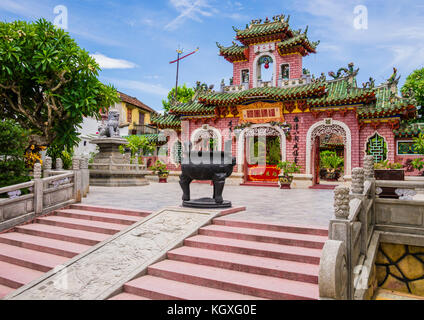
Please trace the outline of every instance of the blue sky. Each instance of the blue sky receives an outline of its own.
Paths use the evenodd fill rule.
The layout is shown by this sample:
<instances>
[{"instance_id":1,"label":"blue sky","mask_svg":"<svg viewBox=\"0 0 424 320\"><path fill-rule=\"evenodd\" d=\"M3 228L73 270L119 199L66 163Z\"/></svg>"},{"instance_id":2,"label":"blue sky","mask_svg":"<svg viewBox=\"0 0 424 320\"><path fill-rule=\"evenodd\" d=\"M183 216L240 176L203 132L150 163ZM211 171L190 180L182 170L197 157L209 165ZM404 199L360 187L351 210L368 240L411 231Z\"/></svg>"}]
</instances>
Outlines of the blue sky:
<instances>
[{"instance_id":1,"label":"blue sky","mask_svg":"<svg viewBox=\"0 0 424 320\"><path fill-rule=\"evenodd\" d=\"M375 0L371 1L341 0L242 1L194 0L119 1L115 0L44 0L0 0L0 17L4 22L19 19L31 21L43 17L51 21L55 20L54 7L64 5L68 11L68 31L77 40L78 44L95 56L100 64L104 66L100 78L103 82L112 84L119 90L136 97L157 111L162 109L161 101L175 84L175 66L168 63L176 58L176 49L180 46L187 53L199 47L199 51L181 63L180 82L194 87L196 80L212 84L218 89L222 78L227 81L232 75L232 65L218 55L216 41L229 46L234 38L233 26L242 28L253 19L269 17L282 13L291 15L290 23L293 29L309 27L308 35L311 40L321 40L317 54L304 58L304 66L316 75L333 71L352 62L361 69L358 77L359 83L366 82L371 75L378 84L385 81L392 74L392 69L395 65L402 76L401 84L414 69L424 66L424 2L420 0ZM354 27L354 8L363 4L368 10L368 28L359 30Z\"/></svg>"}]
</instances>

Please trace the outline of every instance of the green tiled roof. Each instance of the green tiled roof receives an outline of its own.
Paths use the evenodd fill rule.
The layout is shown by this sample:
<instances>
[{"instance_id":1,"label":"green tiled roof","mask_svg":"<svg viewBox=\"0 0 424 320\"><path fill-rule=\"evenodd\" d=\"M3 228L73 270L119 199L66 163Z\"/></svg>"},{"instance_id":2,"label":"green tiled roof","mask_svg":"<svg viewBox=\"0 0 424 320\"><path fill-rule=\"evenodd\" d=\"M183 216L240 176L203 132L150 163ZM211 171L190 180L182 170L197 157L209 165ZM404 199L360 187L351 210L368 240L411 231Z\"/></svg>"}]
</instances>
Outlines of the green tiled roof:
<instances>
[{"instance_id":1,"label":"green tiled roof","mask_svg":"<svg viewBox=\"0 0 424 320\"><path fill-rule=\"evenodd\" d=\"M215 109L215 106L206 106L196 101L192 102L190 102L172 106L170 112L174 114L183 114L187 115L200 114L213 114Z\"/></svg>"},{"instance_id":2,"label":"green tiled roof","mask_svg":"<svg viewBox=\"0 0 424 320\"><path fill-rule=\"evenodd\" d=\"M413 123L411 124L407 124L402 126L398 129L393 131L396 137L413 137L417 136L422 132L424 132L423 127L424 129L424 123Z\"/></svg>"},{"instance_id":3,"label":"green tiled roof","mask_svg":"<svg viewBox=\"0 0 424 320\"><path fill-rule=\"evenodd\" d=\"M161 128L180 128L181 126L181 121L179 117L179 116L173 114L159 115L161 114L152 116L151 121L152 123L157 125Z\"/></svg>"},{"instance_id":4,"label":"green tiled roof","mask_svg":"<svg viewBox=\"0 0 424 320\"><path fill-rule=\"evenodd\" d=\"M278 21L259 24L251 24L245 29L241 30L237 30L236 35L236 39L241 40L247 38L251 38L260 36L264 36L273 34L285 32L288 28L288 23L282 19Z\"/></svg>"},{"instance_id":5,"label":"green tiled roof","mask_svg":"<svg viewBox=\"0 0 424 320\"><path fill-rule=\"evenodd\" d=\"M325 93L325 83L312 83L305 85L286 88L272 87L259 87L233 93L212 93L199 95L198 100L202 103L209 105L232 105L241 103L248 100L264 97L270 99L280 101L304 98L312 96L319 96Z\"/></svg>"},{"instance_id":6,"label":"green tiled roof","mask_svg":"<svg viewBox=\"0 0 424 320\"><path fill-rule=\"evenodd\" d=\"M324 82L326 89L326 94L321 97L313 99L308 100L309 106L314 107L338 106L343 105L350 105L360 103L369 103L373 100L375 101L374 91L367 89L357 88L354 86L349 86L349 82L345 77L339 80L331 81Z\"/></svg>"},{"instance_id":7,"label":"green tiled roof","mask_svg":"<svg viewBox=\"0 0 424 320\"><path fill-rule=\"evenodd\" d=\"M405 99L404 99L392 94L390 88L386 85L384 85L373 89L377 99L376 103L371 105L366 106L358 110L358 115L363 118L380 117L385 116L398 115L408 108L408 104Z\"/></svg>"},{"instance_id":8,"label":"green tiled roof","mask_svg":"<svg viewBox=\"0 0 424 320\"><path fill-rule=\"evenodd\" d=\"M232 46L227 47L221 46L218 42L217 45L219 49L220 47L220 55L225 57L228 58L232 58L232 60L237 60L246 59L248 58L244 55L244 51L249 48L246 46L240 46L233 42Z\"/></svg>"},{"instance_id":9,"label":"green tiled roof","mask_svg":"<svg viewBox=\"0 0 424 320\"><path fill-rule=\"evenodd\" d=\"M291 50L290 49L300 45L304 46L304 47L307 52L313 53L317 52L315 50L319 42L310 42L306 34L304 33L298 35L291 38L285 40L277 44L278 48L282 54L283 54L287 52Z\"/></svg>"}]
</instances>

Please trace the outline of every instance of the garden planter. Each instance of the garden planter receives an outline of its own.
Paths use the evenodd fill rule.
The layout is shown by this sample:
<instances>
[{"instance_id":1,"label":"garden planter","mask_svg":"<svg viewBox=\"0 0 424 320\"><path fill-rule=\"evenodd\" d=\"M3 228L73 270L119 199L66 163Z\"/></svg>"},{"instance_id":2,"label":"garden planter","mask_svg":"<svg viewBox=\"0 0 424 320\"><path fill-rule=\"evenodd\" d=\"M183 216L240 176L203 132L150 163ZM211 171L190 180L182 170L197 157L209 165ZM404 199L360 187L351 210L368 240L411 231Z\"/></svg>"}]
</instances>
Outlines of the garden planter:
<instances>
[{"instance_id":1,"label":"garden planter","mask_svg":"<svg viewBox=\"0 0 424 320\"><path fill-rule=\"evenodd\" d=\"M169 175L168 173L164 174L158 174L159 179L159 183L167 183L167 179Z\"/></svg>"},{"instance_id":2,"label":"garden planter","mask_svg":"<svg viewBox=\"0 0 424 320\"><path fill-rule=\"evenodd\" d=\"M403 181L405 180L404 173L404 169L376 169L375 172L375 176L376 180L388 180ZM392 187L381 187L382 191L379 195L380 198L391 198L398 199L399 197L395 192L396 188Z\"/></svg>"},{"instance_id":3,"label":"garden planter","mask_svg":"<svg viewBox=\"0 0 424 320\"><path fill-rule=\"evenodd\" d=\"M293 180L293 176L284 176L280 175L279 177L279 181L280 189L291 189L291 184Z\"/></svg>"}]
</instances>

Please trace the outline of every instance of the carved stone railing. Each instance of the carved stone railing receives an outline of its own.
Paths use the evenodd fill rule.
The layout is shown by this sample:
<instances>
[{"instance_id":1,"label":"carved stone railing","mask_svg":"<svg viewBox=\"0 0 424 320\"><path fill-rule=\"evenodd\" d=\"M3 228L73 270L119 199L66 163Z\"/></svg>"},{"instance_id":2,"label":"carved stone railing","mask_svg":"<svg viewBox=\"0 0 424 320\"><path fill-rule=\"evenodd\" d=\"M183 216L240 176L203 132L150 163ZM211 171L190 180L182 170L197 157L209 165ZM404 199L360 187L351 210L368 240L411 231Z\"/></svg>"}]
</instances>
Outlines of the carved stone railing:
<instances>
[{"instance_id":1,"label":"carved stone railing","mask_svg":"<svg viewBox=\"0 0 424 320\"><path fill-rule=\"evenodd\" d=\"M242 83L244 84L236 85L221 86L221 91L227 93L233 93L243 91L248 89L249 88L249 84L247 83Z\"/></svg>"},{"instance_id":2,"label":"carved stone railing","mask_svg":"<svg viewBox=\"0 0 424 320\"><path fill-rule=\"evenodd\" d=\"M53 171L50 157L46 157L44 164L44 174L43 174L41 165L37 163L34 167L34 175L32 181L2 188L0 188L0 195L7 194L8 198L0 198L0 232L32 219L37 216L47 213L75 202L81 202L81 198L87 195L89 188L88 160L74 158L72 164L72 170L62 170L61 161L56 162L57 169Z\"/></svg>"},{"instance_id":3,"label":"carved stone railing","mask_svg":"<svg viewBox=\"0 0 424 320\"><path fill-rule=\"evenodd\" d=\"M324 246L321 258L319 276L320 299L370 299L377 288L375 261L380 242L420 245L424 247L424 201L418 197L424 188L424 181L386 181L374 179L373 158L367 155L364 160L364 168L355 168L352 172L352 188L340 187L335 188L334 217L330 220L329 231L329 237ZM395 189L399 198L380 198L381 187L389 187Z\"/></svg>"},{"instance_id":4,"label":"carved stone railing","mask_svg":"<svg viewBox=\"0 0 424 320\"><path fill-rule=\"evenodd\" d=\"M368 245L371 239L375 222L375 210L374 206L375 194L375 184L373 168L373 158L367 155L364 160L365 164L365 168L355 168L352 172L352 186L351 191L348 187L340 186L335 189L334 216L330 221L329 230L329 237L324 246L320 264L319 281L320 299L353 299L355 288L355 275L358 271L358 267L366 256Z\"/></svg>"},{"instance_id":5,"label":"carved stone railing","mask_svg":"<svg viewBox=\"0 0 424 320\"><path fill-rule=\"evenodd\" d=\"M304 75L300 78L292 79L278 79L278 87L290 87L308 84L311 83L311 76L309 75Z\"/></svg>"}]
</instances>

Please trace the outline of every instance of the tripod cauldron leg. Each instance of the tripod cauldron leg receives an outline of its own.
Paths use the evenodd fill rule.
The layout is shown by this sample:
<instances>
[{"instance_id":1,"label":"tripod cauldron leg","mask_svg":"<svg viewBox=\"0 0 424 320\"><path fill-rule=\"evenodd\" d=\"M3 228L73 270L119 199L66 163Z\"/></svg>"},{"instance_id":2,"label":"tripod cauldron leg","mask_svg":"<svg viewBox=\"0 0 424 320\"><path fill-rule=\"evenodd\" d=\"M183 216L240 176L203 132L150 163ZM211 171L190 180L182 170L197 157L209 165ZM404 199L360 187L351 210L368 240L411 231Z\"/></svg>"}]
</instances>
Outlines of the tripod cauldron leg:
<instances>
[{"instance_id":1,"label":"tripod cauldron leg","mask_svg":"<svg viewBox=\"0 0 424 320\"><path fill-rule=\"evenodd\" d=\"M185 201L189 201L190 199L190 184L192 181L193 180L189 177L184 175L180 175L180 179L179 183L183 192L183 195L182 200Z\"/></svg>"},{"instance_id":2,"label":"tripod cauldron leg","mask_svg":"<svg viewBox=\"0 0 424 320\"><path fill-rule=\"evenodd\" d=\"M214 189L213 187L214 192L213 197L214 198L216 203L220 204L223 203L223 199L222 195L224 186L225 184L226 174L224 173L219 173L214 175L213 183Z\"/></svg>"}]
</instances>

